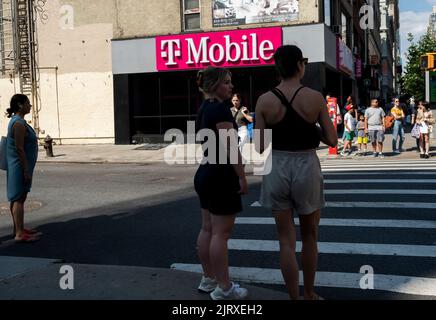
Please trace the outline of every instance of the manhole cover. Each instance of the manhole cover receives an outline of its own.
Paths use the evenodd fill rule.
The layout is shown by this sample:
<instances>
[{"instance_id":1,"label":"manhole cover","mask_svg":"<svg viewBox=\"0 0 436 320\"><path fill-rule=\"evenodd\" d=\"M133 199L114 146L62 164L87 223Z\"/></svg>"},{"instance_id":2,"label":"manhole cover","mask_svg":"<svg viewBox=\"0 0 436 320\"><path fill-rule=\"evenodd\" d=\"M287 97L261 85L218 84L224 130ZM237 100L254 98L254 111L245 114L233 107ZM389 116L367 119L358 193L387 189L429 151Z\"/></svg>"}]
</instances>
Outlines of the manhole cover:
<instances>
[{"instance_id":1,"label":"manhole cover","mask_svg":"<svg viewBox=\"0 0 436 320\"><path fill-rule=\"evenodd\" d=\"M28 213L39 209L43 206L42 202L34 200L29 200L25 202L25 210L24 208L25 213ZM10 215L10 206L9 202L4 202L0 203L0 215Z\"/></svg>"}]
</instances>

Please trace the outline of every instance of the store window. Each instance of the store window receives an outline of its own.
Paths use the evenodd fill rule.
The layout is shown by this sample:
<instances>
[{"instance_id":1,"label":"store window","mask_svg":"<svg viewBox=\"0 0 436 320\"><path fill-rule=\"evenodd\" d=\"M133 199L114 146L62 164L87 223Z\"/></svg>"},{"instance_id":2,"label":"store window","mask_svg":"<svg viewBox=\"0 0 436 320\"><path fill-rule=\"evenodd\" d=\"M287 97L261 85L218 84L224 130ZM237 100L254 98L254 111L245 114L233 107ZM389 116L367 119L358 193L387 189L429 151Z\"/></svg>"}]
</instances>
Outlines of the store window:
<instances>
[{"instance_id":1,"label":"store window","mask_svg":"<svg viewBox=\"0 0 436 320\"><path fill-rule=\"evenodd\" d=\"M329 0L324 0L324 22L327 26L331 26L331 1Z\"/></svg>"},{"instance_id":2,"label":"store window","mask_svg":"<svg viewBox=\"0 0 436 320\"><path fill-rule=\"evenodd\" d=\"M342 38L343 42L347 43L347 20L346 15L342 13L341 16L341 26Z\"/></svg>"},{"instance_id":3,"label":"store window","mask_svg":"<svg viewBox=\"0 0 436 320\"><path fill-rule=\"evenodd\" d=\"M185 31L198 30L201 28L200 9L199 0L182 0L183 16L183 27Z\"/></svg>"}]
</instances>

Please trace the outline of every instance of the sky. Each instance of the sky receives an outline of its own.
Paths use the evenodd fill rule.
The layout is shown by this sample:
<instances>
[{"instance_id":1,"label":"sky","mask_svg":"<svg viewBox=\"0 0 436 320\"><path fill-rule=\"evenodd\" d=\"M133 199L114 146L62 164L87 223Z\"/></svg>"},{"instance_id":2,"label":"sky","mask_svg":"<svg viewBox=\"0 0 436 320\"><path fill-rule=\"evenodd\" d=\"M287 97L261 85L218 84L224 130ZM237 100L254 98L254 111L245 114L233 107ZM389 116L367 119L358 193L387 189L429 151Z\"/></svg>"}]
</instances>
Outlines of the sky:
<instances>
[{"instance_id":1,"label":"sky","mask_svg":"<svg viewBox=\"0 0 436 320\"><path fill-rule=\"evenodd\" d=\"M433 6L436 6L436 0L399 0L400 14L400 25L401 45L401 49L403 60L403 65L407 65L407 61L405 57L408 47L407 34L410 33L414 34L414 39L417 40L424 34L426 33L429 23L429 19L432 12Z\"/></svg>"}]
</instances>

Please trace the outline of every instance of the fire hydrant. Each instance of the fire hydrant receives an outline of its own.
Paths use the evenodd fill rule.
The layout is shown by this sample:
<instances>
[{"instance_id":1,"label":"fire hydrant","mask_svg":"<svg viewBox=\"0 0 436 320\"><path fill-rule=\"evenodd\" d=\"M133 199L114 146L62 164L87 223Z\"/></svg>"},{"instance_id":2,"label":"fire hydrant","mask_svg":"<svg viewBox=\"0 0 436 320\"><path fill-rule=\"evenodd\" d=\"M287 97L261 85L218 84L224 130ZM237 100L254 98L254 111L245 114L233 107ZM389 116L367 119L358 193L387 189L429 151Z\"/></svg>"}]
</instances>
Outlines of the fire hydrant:
<instances>
[{"instance_id":1,"label":"fire hydrant","mask_svg":"<svg viewBox=\"0 0 436 320\"><path fill-rule=\"evenodd\" d=\"M47 136L44 140L44 147L46 151L46 157L54 157L53 152L53 140L48 134Z\"/></svg>"}]
</instances>

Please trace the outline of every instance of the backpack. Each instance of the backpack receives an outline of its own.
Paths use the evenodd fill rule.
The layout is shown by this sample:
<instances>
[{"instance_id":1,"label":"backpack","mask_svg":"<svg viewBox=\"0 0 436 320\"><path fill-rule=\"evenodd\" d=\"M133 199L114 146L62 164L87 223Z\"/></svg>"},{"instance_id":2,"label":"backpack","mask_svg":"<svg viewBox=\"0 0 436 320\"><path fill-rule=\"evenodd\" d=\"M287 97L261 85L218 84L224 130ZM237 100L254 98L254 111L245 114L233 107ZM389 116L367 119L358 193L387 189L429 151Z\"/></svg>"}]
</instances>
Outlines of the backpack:
<instances>
[{"instance_id":1,"label":"backpack","mask_svg":"<svg viewBox=\"0 0 436 320\"><path fill-rule=\"evenodd\" d=\"M385 128L388 129L392 127L394 123L395 119L395 117L391 115L386 115L388 116L385 116L384 120Z\"/></svg>"}]
</instances>

